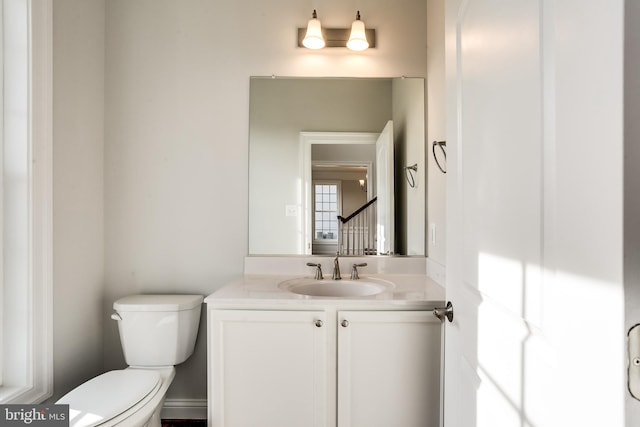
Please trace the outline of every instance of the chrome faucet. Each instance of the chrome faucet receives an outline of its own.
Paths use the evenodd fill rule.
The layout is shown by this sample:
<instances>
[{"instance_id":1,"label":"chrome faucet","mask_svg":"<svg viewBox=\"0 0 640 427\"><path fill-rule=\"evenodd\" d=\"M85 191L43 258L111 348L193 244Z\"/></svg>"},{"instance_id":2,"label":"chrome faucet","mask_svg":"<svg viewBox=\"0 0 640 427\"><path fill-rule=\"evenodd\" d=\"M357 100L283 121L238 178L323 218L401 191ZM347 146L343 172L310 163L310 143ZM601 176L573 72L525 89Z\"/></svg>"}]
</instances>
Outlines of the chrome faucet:
<instances>
[{"instance_id":1,"label":"chrome faucet","mask_svg":"<svg viewBox=\"0 0 640 427\"><path fill-rule=\"evenodd\" d=\"M307 266L316 267L315 274L315 280L323 280L323 275L320 263L313 263L309 262L306 264Z\"/></svg>"},{"instance_id":2,"label":"chrome faucet","mask_svg":"<svg viewBox=\"0 0 640 427\"><path fill-rule=\"evenodd\" d=\"M334 261L334 265L332 277L333 280L341 280L341 277L339 265L339 252L337 252Z\"/></svg>"},{"instance_id":3,"label":"chrome faucet","mask_svg":"<svg viewBox=\"0 0 640 427\"><path fill-rule=\"evenodd\" d=\"M359 280L358 267L363 267L367 266L367 263L356 263L352 265L351 280Z\"/></svg>"}]
</instances>

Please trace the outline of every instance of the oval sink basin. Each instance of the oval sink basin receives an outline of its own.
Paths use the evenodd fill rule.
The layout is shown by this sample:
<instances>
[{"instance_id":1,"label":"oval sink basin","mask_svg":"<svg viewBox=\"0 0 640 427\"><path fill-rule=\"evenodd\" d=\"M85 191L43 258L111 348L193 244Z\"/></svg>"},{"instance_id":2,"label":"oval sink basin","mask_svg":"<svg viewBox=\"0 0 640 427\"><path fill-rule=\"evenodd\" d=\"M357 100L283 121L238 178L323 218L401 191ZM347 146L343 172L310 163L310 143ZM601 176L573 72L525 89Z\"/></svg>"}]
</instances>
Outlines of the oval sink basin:
<instances>
[{"instance_id":1,"label":"oval sink basin","mask_svg":"<svg viewBox=\"0 0 640 427\"><path fill-rule=\"evenodd\" d=\"M309 278L301 278L299 279L293 279L282 282L279 286L280 288L293 293L301 295L320 297L360 297L377 295L393 287L391 283L383 280L370 278L355 280L317 280Z\"/></svg>"}]
</instances>

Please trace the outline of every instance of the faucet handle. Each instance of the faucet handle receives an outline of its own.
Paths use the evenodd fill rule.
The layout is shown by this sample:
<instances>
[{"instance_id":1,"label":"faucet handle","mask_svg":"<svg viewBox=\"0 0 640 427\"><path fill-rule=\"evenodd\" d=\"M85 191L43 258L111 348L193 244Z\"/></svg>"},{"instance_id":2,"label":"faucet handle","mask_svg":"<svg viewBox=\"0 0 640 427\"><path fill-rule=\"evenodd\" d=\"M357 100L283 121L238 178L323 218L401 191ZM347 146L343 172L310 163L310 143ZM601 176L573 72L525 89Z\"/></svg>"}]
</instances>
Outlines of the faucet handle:
<instances>
[{"instance_id":1,"label":"faucet handle","mask_svg":"<svg viewBox=\"0 0 640 427\"><path fill-rule=\"evenodd\" d=\"M323 280L323 275L320 263L315 263L307 262L306 265L312 267L316 267L315 275L315 279L318 280Z\"/></svg>"},{"instance_id":2,"label":"faucet handle","mask_svg":"<svg viewBox=\"0 0 640 427\"><path fill-rule=\"evenodd\" d=\"M367 266L367 263L355 263L357 264L353 264L352 269L351 276L351 280L359 280L358 267L363 267Z\"/></svg>"}]
</instances>

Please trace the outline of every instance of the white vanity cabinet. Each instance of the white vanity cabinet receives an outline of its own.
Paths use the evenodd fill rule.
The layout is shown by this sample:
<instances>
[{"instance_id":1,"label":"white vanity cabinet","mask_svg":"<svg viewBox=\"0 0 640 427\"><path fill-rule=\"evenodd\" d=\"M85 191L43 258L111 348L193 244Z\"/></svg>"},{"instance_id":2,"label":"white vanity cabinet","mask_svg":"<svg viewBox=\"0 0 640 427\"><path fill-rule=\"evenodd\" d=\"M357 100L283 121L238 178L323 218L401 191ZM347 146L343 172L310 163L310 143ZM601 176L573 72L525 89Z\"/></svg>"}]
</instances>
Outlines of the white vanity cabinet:
<instances>
[{"instance_id":1,"label":"white vanity cabinet","mask_svg":"<svg viewBox=\"0 0 640 427\"><path fill-rule=\"evenodd\" d=\"M337 426L342 427L386 427L391 426L414 427L439 427L440 398L440 350L441 322L434 316L432 311L339 311L338 316L337 388L338 403Z\"/></svg>"},{"instance_id":2,"label":"white vanity cabinet","mask_svg":"<svg viewBox=\"0 0 640 427\"><path fill-rule=\"evenodd\" d=\"M326 309L305 311L209 309L209 423L216 427L387 427L391 426L414 427L437 427L439 423L440 363L440 344L441 324L432 311L390 310L344 310L330 307Z\"/></svg>"},{"instance_id":3,"label":"white vanity cabinet","mask_svg":"<svg viewBox=\"0 0 640 427\"><path fill-rule=\"evenodd\" d=\"M328 398L327 375L329 359L327 344L328 340L326 312L321 311L208 310L209 335L208 339L209 369L209 425L217 427L324 427L330 425L327 420L327 404Z\"/></svg>"}]
</instances>

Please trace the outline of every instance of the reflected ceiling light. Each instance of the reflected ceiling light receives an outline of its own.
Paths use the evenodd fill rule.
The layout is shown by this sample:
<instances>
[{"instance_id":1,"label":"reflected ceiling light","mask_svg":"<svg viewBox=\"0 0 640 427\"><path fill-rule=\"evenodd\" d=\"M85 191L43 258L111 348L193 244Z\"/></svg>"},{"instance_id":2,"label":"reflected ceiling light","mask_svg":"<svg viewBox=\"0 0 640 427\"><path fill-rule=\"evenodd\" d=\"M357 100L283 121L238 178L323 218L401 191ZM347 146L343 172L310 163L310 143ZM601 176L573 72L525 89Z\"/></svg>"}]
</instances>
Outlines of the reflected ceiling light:
<instances>
[{"instance_id":1,"label":"reflected ceiling light","mask_svg":"<svg viewBox=\"0 0 640 427\"><path fill-rule=\"evenodd\" d=\"M306 34L302 42L305 47L311 49L320 49L325 47L325 43L322 32L321 22L317 18L317 13L314 8L312 15L312 19L309 20L307 26Z\"/></svg>"},{"instance_id":2,"label":"reflected ceiling light","mask_svg":"<svg viewBox=\"0 0 640 427\"><path fill-rule=\"evenodd\" d=\"M369 46L365 32L365 26L364 22L360 20L360 14L357 10L356 19L352 22L351 32L348 40L346 44L347 48L356 51L361 51L366 50Z\"/></svg>"}]
</instances>

